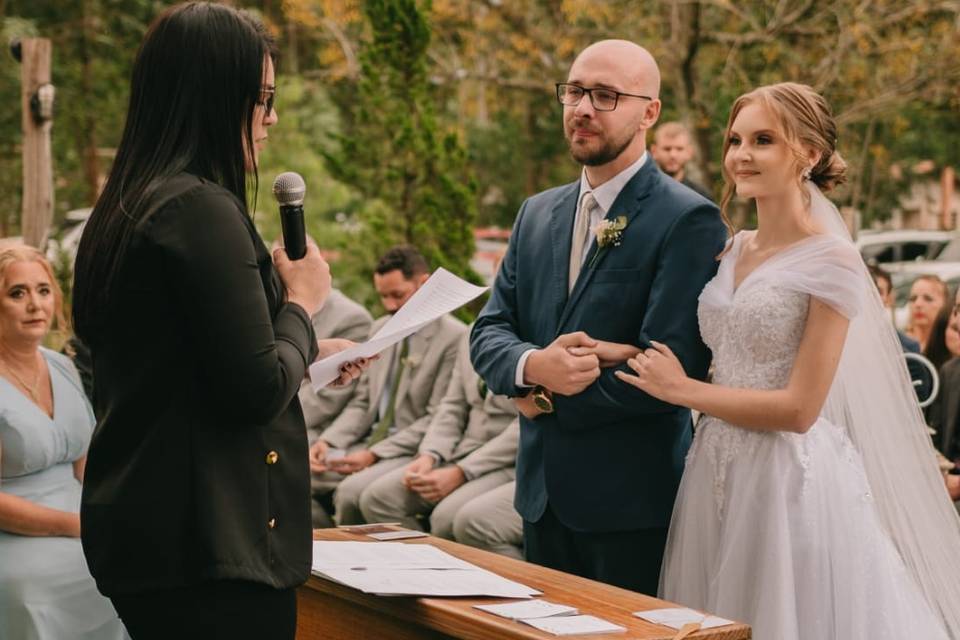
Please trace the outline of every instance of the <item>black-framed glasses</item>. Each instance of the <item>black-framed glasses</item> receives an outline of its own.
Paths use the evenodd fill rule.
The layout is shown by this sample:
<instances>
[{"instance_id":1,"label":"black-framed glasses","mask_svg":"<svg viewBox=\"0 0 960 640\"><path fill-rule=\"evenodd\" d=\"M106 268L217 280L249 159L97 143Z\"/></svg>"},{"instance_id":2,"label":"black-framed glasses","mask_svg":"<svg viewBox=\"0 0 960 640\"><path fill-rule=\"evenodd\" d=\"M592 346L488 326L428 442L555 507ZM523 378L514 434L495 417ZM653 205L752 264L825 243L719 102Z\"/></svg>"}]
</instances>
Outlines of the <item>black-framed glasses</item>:
<instances>
[{"instance_id":1,"label":"black-framed glasses","mask_svg":"<svg viewBox=\"0 0 960 640\"><path fill-rule=\"evenodd\" d=\"M269 116L273 111L275 101L276 93L275 87L265 87L261 89L260 95L256 103L256 104L265 108L265 113Z\"/></svg>"},{"instance_id":2,"label":"black-framed glasses","mask_svg":"<svg viewBox=\"0 0 960 640\"><path fill-rule=\"evenodd\" d=\"M605 88L587 88L571 83L556 83L557 100L564 106L578 106L585 94L588 94L593 108L597 111L614 111L618 105L618 100L620 96L639 98L653 101L653 97L642 95L625 93Z\"/></svg>"}]
</instances>

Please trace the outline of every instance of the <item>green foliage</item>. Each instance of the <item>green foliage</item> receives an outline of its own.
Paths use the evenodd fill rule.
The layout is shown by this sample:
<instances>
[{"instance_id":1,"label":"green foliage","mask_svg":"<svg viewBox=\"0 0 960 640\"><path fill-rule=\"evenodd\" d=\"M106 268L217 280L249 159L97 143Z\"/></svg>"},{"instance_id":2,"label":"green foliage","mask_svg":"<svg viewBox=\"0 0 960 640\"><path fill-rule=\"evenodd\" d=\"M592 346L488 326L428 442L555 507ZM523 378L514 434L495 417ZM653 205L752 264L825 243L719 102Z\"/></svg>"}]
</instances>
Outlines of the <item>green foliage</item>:
<instances>
[{"instance_id":1,"label":"green foliage","mask_svg":"<svg viewBox=\"0 0 960 640\"><path fill-rule=\"evenodd\" d=\"M468 167L467 155L456 134L446 130L438 121L435 95L428 80L426 56L431 34L425 17L430 5L420 9L414 0L367 0L363 9L371 34L360 55L360 76L355 100L343 106L351 112L335 147L325 153L331 174L360 193L366 200L356 212L364 230L362 247L350 255L367 261L362 270L370 274L377 256L396 244L414 244L434 267L442 267L473 280L479 280L468 264L474 248L472 229L476 213L476 185Z\"/></svg>"}]
</instances>

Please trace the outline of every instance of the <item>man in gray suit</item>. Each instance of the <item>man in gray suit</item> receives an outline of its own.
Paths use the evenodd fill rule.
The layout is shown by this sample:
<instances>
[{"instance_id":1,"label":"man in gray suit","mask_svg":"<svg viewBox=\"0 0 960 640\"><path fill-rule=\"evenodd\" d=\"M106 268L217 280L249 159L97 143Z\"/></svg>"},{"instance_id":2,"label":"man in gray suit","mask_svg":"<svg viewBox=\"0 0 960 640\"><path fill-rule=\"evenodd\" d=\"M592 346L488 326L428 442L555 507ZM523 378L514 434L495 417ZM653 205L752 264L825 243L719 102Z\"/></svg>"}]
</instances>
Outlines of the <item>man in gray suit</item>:
<instances>
[{"instance_id":1,"label":"man in gray suit","mask_svg":"<svg viewBox=\"0 0 960 640\"><path fill-rule=\"evenodd\" d=\"M359 342L366 340L373 320L371 315L363 306L349 298L337 289L332 289L321 310L312 316L311 321L318 339L339 338ZM298 395L303 411L310 445L317 441L324 430L329 427L353 396L358 385L354 384L340 388L327 387L318 393L314 391L308 379L301 384ZM323 482L322 474L312 475L312 516L314 528L331 527L333 523L322 503L322 496L333 490L333 485Z\"/></svg>"},{"instance_id":2,"label":"man in gray suit","mask_svg":"<svg viewBox=\"0 0 960 640\"><path fill-rule=\"evenodd\" d=\"M486 550L520 560L523 560L523 520L514 507L514 497L516 489L516 481L510 481L469 501L458 510L454 518L453 529L453 538L457 542Z\"/></svg>"},{"instance_id":3,"label":"man in gray suit","mask_svg":"<svg viewBox=\"0 0 960 640\"><path fill-rule=\"evenodd\" d=\"M435 536L452 539L454 517L461 507L474 498L512 480L519 433L515 402L505 396L489 393L474 370L470 360L468 335L464 334L460 342L455 366L440 407L433 417L417 450L417 457L408 464L397 467L370 483L360 495L359 504L364 519L369 522L396 521L411 529L423 529L418 517L430 513L430 530Z\"/></svg>"},{"instance_id":4,"label":"man in gray suit","mask_svg":"<svg viewBox=\"0 0 960 640\"><path fill-rule=\"evenodd\" d=\"M336 518L339 524L355 524L362 521L358 503L360 493L372 480L410 460L444 394L455 359L458 342L466 332L465 325L448 314L429 324L415 334L383 351L360 380L355 393L343 410L312 446L310 452L311 469L320 482L333 489ZM428 267L422 256L413 247L397 247L384 254L375 270L374 283L387 313L394 314L429 277ZM327 453L332 448L347 450L347 456L327 460ZM370 334L375 334L390 317L384 316L373 323Z\"/></svg>"}]
</instances>

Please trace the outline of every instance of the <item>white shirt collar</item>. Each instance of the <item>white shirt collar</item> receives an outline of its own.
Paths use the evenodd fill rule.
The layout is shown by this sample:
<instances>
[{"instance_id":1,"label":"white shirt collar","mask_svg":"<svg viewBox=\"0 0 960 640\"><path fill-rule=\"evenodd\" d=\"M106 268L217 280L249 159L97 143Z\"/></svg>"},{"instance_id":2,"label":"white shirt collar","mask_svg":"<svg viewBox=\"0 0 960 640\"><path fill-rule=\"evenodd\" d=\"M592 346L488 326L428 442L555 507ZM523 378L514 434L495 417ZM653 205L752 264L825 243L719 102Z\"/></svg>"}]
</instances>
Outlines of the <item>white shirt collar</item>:
<instances>
[{"instance_id":1,"label":"white shirt collar","mask_svg":"<svg viewBox=\"0 0 960 640\"><path fill-rule=\"evenodd\" d=\"M647 160L648 154L645 150L638 160L609 180L596 188L592 188L587 179L585 167L581 174L580 193L578 204L578 209L584 195L588 192L592 193L597 203L603 212L603 216L606 216L623 187L629 182L644 165Z\"/></svg>"}]
</instances>

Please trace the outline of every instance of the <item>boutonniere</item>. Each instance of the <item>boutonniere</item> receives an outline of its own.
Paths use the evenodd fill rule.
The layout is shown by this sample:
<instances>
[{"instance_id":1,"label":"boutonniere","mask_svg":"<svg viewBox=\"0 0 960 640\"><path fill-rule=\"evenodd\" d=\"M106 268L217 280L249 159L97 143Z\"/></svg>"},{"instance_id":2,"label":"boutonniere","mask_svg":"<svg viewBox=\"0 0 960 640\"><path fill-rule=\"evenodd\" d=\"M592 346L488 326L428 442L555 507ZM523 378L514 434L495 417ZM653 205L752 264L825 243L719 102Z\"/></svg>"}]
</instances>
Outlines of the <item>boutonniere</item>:
<instances>
[{"instance_id":1,"label":"boutonniere","mask_svg":"<svg viewBox=\"0 0 960 640\"><path fill-rule=\"evenodd\" d=\"M598 248L591 261L589 268L592 268L601 255L611 246L618 247L622 244L624 231L627 227L628 222L626 216L619 216L614 219L604 219L595 226L593 230L595 234Z\"/></svg>"},{"instance_id":2,"label":"boutonniere","mask_svg":"<svg viewBox=\"0 0 960 640\"><path fill-rule=\"evenodd\" d=\"M404 368L408 368L412 369L416 367L420 364L420 357L417 355L406 355L402 360L402 364Z\"/></svg>"}]
</instances>

